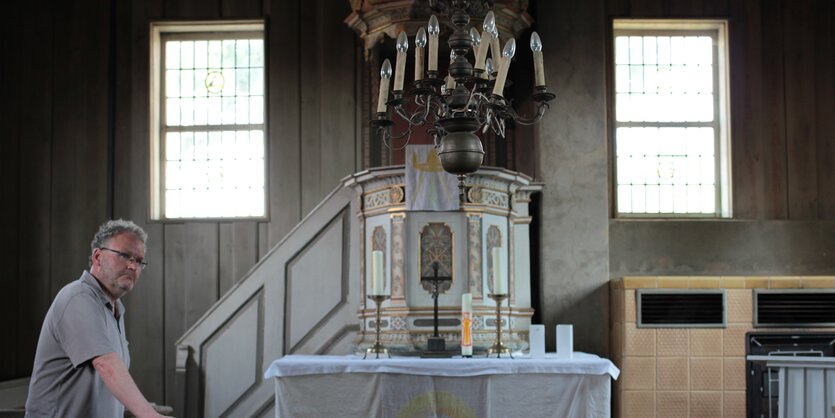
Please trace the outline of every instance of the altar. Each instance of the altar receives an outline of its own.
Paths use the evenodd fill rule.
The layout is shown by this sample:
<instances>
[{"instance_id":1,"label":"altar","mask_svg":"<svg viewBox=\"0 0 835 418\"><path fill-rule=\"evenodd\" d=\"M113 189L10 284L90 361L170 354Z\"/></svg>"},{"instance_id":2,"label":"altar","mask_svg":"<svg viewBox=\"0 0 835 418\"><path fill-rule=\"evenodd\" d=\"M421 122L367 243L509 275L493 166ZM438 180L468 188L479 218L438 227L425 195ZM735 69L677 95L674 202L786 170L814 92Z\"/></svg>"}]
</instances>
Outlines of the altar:
<instances>
[{"instance_id":1,"label":"altar","mask_svg":"<svg viewBox=\"0 0 835 418\"><path fill-rule=\"evenodd\" d=\"M422 359L411 357L400 357L363 360L361 356L289 355L273 362L265 373L265 379L275 379L276 418L332 416L353 417L420 417L431 416L472 417L611 417L610 398L611 379L617 379L620 372L611 361L594 355L574 352L574 358L564 359L548 353L544 359L518 358L480 358Z\"/></svg>"}]
</instances>

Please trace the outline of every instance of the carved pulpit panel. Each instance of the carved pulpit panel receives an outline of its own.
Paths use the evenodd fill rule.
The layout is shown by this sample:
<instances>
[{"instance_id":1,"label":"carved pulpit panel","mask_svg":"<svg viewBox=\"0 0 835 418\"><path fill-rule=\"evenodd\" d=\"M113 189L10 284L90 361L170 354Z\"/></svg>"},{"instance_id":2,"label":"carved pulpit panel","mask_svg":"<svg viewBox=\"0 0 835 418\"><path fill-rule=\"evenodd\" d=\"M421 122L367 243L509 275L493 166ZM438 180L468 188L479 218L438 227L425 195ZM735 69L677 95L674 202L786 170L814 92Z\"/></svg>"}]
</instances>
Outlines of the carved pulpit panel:
<instances>
[{"instance_id":1,"label":"carved pulpit panel","mask_svg":"<svg viewBox=\"0 0 835 418\"><path fill-rule=\"evenodd\" d=\"M438 270L437 275L440 277L453 277L453 280L445 282L439 290L439 294L448 291L454 279L453 273L454 261L453 247L454 235L452 229L444 223L429 223L421 229L420 236L419 254L420 266L420 277L433 277L435 274L433 267L433 263L438 263ZM433 290L424 286L427 291L431 292Z\"/></svg>"},{"instance_id":2,"label":"carved pulpit panel","mask_svg":"<svg viewBox=\"0 0 835 418\"><path fill-rule=\"evenodd\" d=\"M496 225L492 225L488 228L486 241L487 267L488 274L487 281L487 285L490 293L493 293L494 272L493 261L492 257L488 256L492 253L493 248L502 247L502 233Z\"/></svg>"}]
</instances>

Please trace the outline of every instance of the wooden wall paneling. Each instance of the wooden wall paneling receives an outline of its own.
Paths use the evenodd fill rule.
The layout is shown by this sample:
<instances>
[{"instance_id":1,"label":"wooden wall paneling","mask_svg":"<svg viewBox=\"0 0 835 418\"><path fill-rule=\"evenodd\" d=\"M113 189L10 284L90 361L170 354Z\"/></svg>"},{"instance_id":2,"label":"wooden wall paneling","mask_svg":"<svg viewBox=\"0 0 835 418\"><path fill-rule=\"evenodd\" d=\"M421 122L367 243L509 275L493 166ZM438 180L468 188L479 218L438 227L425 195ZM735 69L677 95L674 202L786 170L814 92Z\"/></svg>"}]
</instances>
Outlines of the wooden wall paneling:
<instances>
[{"instance_id":1,"label":"wooden wall paneling","mask_svg":"<svg viewBox=\"0 0 835 418\"><path fill-rule=\"evenodd\" d=\"M355 49L359 47L356 35L343 21L351 12L348 2L338 3L343 7L339 7L325 0L320 0L320 16L316 20L321 22L320 46L315 49L322 52L319 66L323 74L321 81L321 140L321 153L316 157L320 160L321 180L318 196L312 196L313 206L319 204L324 197L339 185L339 180L358 170L355 164L356 141L355 110L357 106L354 83Z\"/></svg>"},{"instance_id":2,"label":"wooden wall paneling","mask_svg":"<svg viewBox=\"0 0 835 418\"><path fill-rule=\"evenodd\" d=\"M666 17L679 18L697 18L704 17L705 12L704 11L705 6L703 0L666 0L664 3L664 12Z\"/></svg>"},{"instance_id":3,"label":"wooden wall paneling","mask_svg":"<svg viewBox=\"0 0 835 418\"><path fill-rule=\"evenodd\" d=\"M221 16L222 6L222 0L162 0L164 4L164 11L165 17L170 18L195 19L216 19Z\"/></svg>"},{"instance_id":4,"label":"wooden wall paneling","mask_svg":"<svg viewBox=\"0 0 835 418\"><path fill-rule=\"evenodd\" d=\"M758 122L763 130L763 160L765 187L767 193L764 219L788 219L788 190L786 162L786 109L784 83L784 44L783 0L764 0L760 2L762 14L762 61L752 64L761 66L763 73L763 81L760 89L762 93L762 110Z\"/></svg>"},{"instance_id":5,"label":"wooden wall paneling","mask_svg":"<svg viewBox=\"0 0 835 418\"><path fill-rule=\"evenodd\" d=\"M814 0L816 36L815 72L816 82L815 107L817 111L816 123L817 145L816 151L817 159L817 179L818 219L831 220L835 219L835 156L835 9L831 1L825 0Z\"/></svg>"},{"instance_id":6,"label":"wooden wall paneling","mask_svg":"<svg viewBox=\"0 0 835 418\"><path fill-rule=\"evenodd\" d=\"M732 210L734 218L753 219L762 219L765 206L765 197L771 191L766 189L763 148L765 147L762 127L763 73L761 65L763 49L762 40L762 18L759 0L734 1L730 10L729 35L730 79L731 130L732 186Z\"/></svg>"},{"instance_id":7,"label":"wooden wall paneling","mask_svg":"<svg viewBox=\"0 0 835 418\"><path fill-rule=\"evenodd\" d=\"M182 417L185 405L180 405L174 402L180 398L177 391L184 391L183 387L176 387L175 381L176 347L176 342L187 329L186 313L187 297L185 282L185 264L180 261L185 259L187 242L185 238L185 224L165 224L163 236L164 260L163 272L164 282L164 319L165 323L163 343L164 347L165 381L165 403L174 407L174 413Z\"/></svg>"},{"instance_id":8,"label":"wooden wall paneling","mask_svg":"<svg viewBox=\"0 0 835 418\"><path fill-rule=\"evenodd\" d=\"M785 42L784 41L786 125L789 219L800 220L812 220L817 218L817 194L816 123L815 93L816 89L814 69L817 39L814 29L815 12L810 1L786 1L784 18Z\"/></svg>"},{"instance_id":9,"label":"wooden wall paneling","mask_svg":"<svg viewBox=\"0 0 835 418\"><path fill-rule=\"evenodd\" d=\"M62 286L78 278L82 270L88 267L90 251L89 244L99 224L106 220L110 196L108 188L108 78L110 3L104 0L86 0L82 2L55 3L54 36L62 42L54 46L53 85L54 89L53 104L58 111L53 114L52 192L51 197L51 293L53 297Z\"/></svg>"},{"instance_id":10,"label":"wooden wall paneling","mask_svg":"<svg viewBox=\"0 0 835 418\"><path fill-rule=\"evenodd\" d=\"M184 233L184 239L185 245L184 256L181 260L174 259L167 261L173 263L181 262L185 264L182 278L185 286L186 308L185 315L186 329L194 324L218 299L218 267L219 263L218 232L218 225L214 223L203 223L191 222L185 224ZM171 278L177 280L176 276Z\"/></svg>"},{"instance_id":11,"label":"wooden wall paneling","mask_svg":"<svg viewBox=\"0 0 835 418\"><path fill-rule=\"evenodd\" d=\"M606 13L607 17L625 17L629 15L630 5L630 0L606 0L605 3ZM608 25L612 22L607 22Z\"/></svg>"},{"instance_id":12,"label":"wooden wall paneling","mask_svg":"<svg viewBox=\"0 0 835 418\"><path fill-rule=\"evenodd\" d=\"M8 338L9 343L0 344L0 381L19 377L17 363L18 343L20 330L17 318L19 310L18 296L19 280L19 204L21 189L20 174L21 168L19 163L22 129L20 121L23 73L20 69L26 65L25 61L16 66L8 65L0 66L0 87L4 92L3 98L0 102L0 123L3 127L2 141L0 139L0 198L4 202L0 207L0 283L0 318L4 318L4 341ZM4 58L24 56L19 49L18 36L22 28L19 20L13 19L0 29L0 47L4 52Z\"/></svg>"},{"instance_id":13,"label":"wooden wall paneling","mask_svg":"<svg viewBox=\"0 0 835 418\"><path fill-rule=\"evenodd\" d=\"M704 17L724 17L729 15L731 6L729 6L729 0L703 0L704 4ZM732 0L734 1L730 1L731 4L737 2L737 0Z\"/></svg>"},{"instance_id":14,"label":"wooden wall paneling","mask_svg":"<svg viewBox=\"0 0 835 418\"><path fill-rule=\"evenodd\" d=\"M300 32L300 20L299 9L301 0L286 1L272 0L270 4L271 16L269 20L268 65L268 129L270 221L269 225L267 250L282 239L301 219L301 207L299 199L301 195L300 168L300 115L299 104L302 98L300 92L300 55L312 53L307 50L302 51L299 38Z\"/></svg>"},{"instance_id":15,"label":"wooden wall paneling","mask_svg":"<svg viewBox=\"0 0 835 418\"><path fill-rule=\"evenodd\" d=\"M126 328L131 346L132 362L131 373L143 394L151 401L160 404L165 403L165 353L168 348L165 344L164 240L163 224L148 221L149 205L148 189L149 145L149 76L148 53L150 45L148 20L162 15L162 3L134 0L129 2L114 2L117 9L116 60L114 171L114 216L133 220L148 233L145 256L149 263L138 284L126 298Z\"/></svg>"},{"instance_id":16,"label":"wooden wall paneling","mask_svg":"<svg viewBox=\"0 0 835 418\"><path fill-rule=\"evenodd\" d=\"M261 17L263 5L261 0L221 0L221 16L224 18L229 18L248 19Z\"/></svg>"},{"instance_id":17,"label":"wooden wall paneling","mask_svg":"<svg viewBox=\"0 0 835 418\"><path fill-rule=\"evenodd\" d=\"M301 214L303 218L322 198L322 153L329 151L323 145L323 119L333 116L323 112L324 102L331 100L330 92L322 87L325 80L324 67L330 64L329 60L332 51L323 35L324 23L321 18L325 0L303 1L300 6L300 21L307 23L301 26L299 35L301 75L300 80L301 96L299 104L301 113L301 155L300 179L301 183Z\"/></svg>"},{"instance_id":18,"label":"wooden wall paneling","mask_svg":"<svg viewBox=\"0 0 835 418\"><path fill-rule=\"evenodd\" d=\"M229 223L220 223L219 228L219 268L218 293L221 297L250 270L259 259L258 248L259 241L258 224L254 222L233 222Z\"/></svg>"},{"instance_id":19,"label":"wooden wall paneling","mask_svg":"<svg viewBox=\"0 0 835 418\"><path fill-rule=\"evenodd\" d=\"M635 18L641 18L660 17L664 15L664 0L629 0L629 16Z\"/></svg>"},{"instance_id":20,"label":"wooden wall paneling","mask_svg":"<svg viewBox=\"0 0 835 418\"><path fill-rule=\"evenodd\" d=\"M19 264L18 275L13 277L18 283L17 300L26 302L18 305L17 317L18 331L16 336L17 354L17 376L25 376L30 374L43 319L51 302L50 291L50 219L52 175L51 162L52 149L53 85L52 81L54 60L53 30L53 3L32 4L22 8L26 12L18 19L12 19L8 22L18 35L7 38L11 40L10 44L19 46L24 53L18 55L8 50L7 57L20 57L19 74L16 85L27 93L21 94L16 105L21 112L17 115L21 137L18 158L20 162L18 211L19 218L9 221L19 225L21 232L15 242L18 248L27 249L19 252L19 259L12 262Z\"/></svg>"}]
</instances>

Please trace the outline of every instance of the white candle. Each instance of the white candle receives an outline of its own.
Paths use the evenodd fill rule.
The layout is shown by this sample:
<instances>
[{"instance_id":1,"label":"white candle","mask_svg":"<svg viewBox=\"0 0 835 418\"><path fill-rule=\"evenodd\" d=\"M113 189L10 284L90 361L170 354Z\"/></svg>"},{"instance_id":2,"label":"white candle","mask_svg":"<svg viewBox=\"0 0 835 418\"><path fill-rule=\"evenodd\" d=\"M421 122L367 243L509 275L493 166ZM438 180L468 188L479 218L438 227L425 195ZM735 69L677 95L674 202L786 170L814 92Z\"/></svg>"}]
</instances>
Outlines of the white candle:
<instances>
[{"instance_id":1,"label":"white candle","mask_svg":"<svg viewBox=\"0 0 835 418\"><path fill-rule=\"evenodd\" d=\"M378 100L377 113L386 113L387 109L386 103L388 98L388 92L391 75L392 71L390 62L387 58L383 63L381 70L381 77L379 93Z\"/></svg>"},{"instance_id":2,"label":"white candle","mask_svg":"<svg viewBox=\"0 0 835 418\"><path fill-rule=\"evenodd\" d=\"M430 18L428 27L429 37L429 62L428 71L437 71L438 61L438 41L440 30L439 22L436 16L432 15Z\"/></svg>"},{"instance_id":3,"label":"white candle","mask_svg":"<svg viewBox=\"0 0 835 418\"><path fill-rule=\"evenodd\" d=\"M404 82L405 70L405 66L407 58L406 56L408 48L408 39L405 32L401 32L398 36L396 47L397 51L394 91L402 91Z\"/></svg>"},{"instance_id":4,"label":"white candle","mask_svg":"<svg viewBox=\"0 0 835 418\"><path fill-rule=\"evenodd\" d=\"M472 297L471 293L464 293L462 296L462 317L461 352L462 356L472 356Z\"/></svg>"},{"instance_id":5,"label":"white candle","mask_svg":"<svg viewBox=\"0 0 835 418\"><path fill-rule=\"evenodd\" d=\"M374 250L372 253L371 295L385 295L384 286L383 257L383 252L379 250Z\"/></svg>"},{"instance_id":6,"label":"white candle","mask_svg":"<svg viewBox=\"0 0 835 418\"><path fill-rule=\"evenodd\" d=\"M424 66L424 48L427 43L427 38L425 29L422 26L418 31L416 36L415 43L415 70L414 81L423 80Z\"/></svg>"},{"instance_id":7,"label":"white candle","mask_svg":"<svg viewBox=\"0 0 835 418\"><path fill-rule=\"evenodd\" d=\"M506 44L502 53L503 57L500 65L493 92L494 95L502 96L505 82L511 60L515 54L515 40L511 38Z\"/></svg>"},{"instance_id":8,"label":"white candle","mask_svg":"<svg viewBox=\"0 0 835 418\"><path fill-rule=\"evenodd\" d=\"M530 45L533 54L535 74L535 86L545 86L544 68L542 49L542 43L539 35L534 31L531 36Z\"/></svg>"},{"instance_id":9,"label":"white candle","mask_svg":"<svg viewBox=\"0 0 835 418\"><path fill-rule=\"evenodd\" d=\"M501 247L494 247L492 250L493 276L493 294L506 295L507 291L506 281L504 279L504 269L502 268L501 257Z\"/></svg>"}]
</instances>

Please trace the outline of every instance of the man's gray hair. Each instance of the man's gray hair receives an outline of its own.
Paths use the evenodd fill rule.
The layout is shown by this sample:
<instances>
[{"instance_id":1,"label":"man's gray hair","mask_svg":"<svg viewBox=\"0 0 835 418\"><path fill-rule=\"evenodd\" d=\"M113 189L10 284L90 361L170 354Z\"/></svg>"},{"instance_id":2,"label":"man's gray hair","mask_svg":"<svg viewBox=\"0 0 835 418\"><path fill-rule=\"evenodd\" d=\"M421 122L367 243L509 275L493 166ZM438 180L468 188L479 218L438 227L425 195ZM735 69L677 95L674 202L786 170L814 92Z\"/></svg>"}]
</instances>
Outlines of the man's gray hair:
<instances>
[{"instance_id":1,"label":"man's gray hair","mask_svg":"<svg viewBox=\"0 0 835 418\"><path fill-rule=\"evenodd\" d=\"M117 219L115 220L110 220L101 225L95 235L91 243L91 251L102 247L111 238L124 232L129 232L145 243L147 239L147 233L140 227L130 220Z\"/></svg>"}]
</instances>

